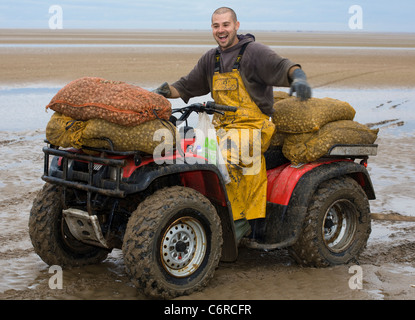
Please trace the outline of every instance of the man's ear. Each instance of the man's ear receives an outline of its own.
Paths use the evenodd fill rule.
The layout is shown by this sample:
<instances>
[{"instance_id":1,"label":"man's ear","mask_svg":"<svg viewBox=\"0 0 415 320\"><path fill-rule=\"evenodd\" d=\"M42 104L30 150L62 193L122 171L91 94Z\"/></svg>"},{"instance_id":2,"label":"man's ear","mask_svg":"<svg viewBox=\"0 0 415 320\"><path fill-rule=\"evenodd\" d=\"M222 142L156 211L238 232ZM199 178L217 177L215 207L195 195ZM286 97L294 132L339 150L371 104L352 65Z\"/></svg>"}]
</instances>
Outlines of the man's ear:
<instances>
[{"instance_id":1,"label":"man's ear","mask_svg":"<svg viewBox=\"0 0 415 320\"><path fill-rule=\"evenodd\" d=\"M240 26L240 22L238 20L236 23L236 26L235 30L238 31Z\"/></svg>"}]
</instances>

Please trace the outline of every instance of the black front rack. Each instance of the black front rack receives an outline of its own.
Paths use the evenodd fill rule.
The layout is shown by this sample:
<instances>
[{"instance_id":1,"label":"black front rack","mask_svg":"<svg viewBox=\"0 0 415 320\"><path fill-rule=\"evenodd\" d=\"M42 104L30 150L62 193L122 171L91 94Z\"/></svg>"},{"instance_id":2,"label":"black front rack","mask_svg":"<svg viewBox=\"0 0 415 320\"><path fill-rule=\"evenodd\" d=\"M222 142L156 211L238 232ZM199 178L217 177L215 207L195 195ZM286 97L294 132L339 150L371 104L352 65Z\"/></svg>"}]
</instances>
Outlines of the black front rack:
<instances>
[{"instance_id":1,"label":"black front rack","mask_svg":"<svg viewBox=\"0 0 415 320\"><path fill-rule=\"evenodd\" d=\"M44 147L43 151L45 155L44 160L44 172L42 176L43 180L50 183L60 185L64 187L69 187L85 191L89 193L96 193L108 196L125 197L125 191L121 190L121 169L126 165L126 161L123 159L114 159L92 156L93 155L80 154L74 151L68 150L60 150L53 147ZM99 186L94 181L94 165L106 165L114 171L113 180ZM51 155L61 157L61 162L62 172L50 172L49 163L49 158ZM74 160L86 163L88 167L88 172L80 172L74 173L72 168ZM78 179L73 179L77 177Z\"/></svg>"},{"instance_id":2,"label":"black front rack","mask_svg":"<svg viewBox=\"0 0 415 320\"><path fill-rule=\"evenodd\" d=\"M41 178L46 182L57 185L62 187L63 195L62 200L64 209L66 206L66 198L67 188L78 190L86 192L87 198L87 210L92 215L92 195L96 196L101 195L109 197L124 198L133 193L141 191L143 187L140 183L132 183L127 181L123 181L123 168L129 165L133 161L135 166L139 166L142 162L143 158L151 157L151 155L140 151L118 151L88 147L82 147L83 150L93 151L93 154L88 154L77 149L72 148L66 149L61 149L45 140L47 146L43 147L44 157L44 171Z\"/></svg>"}]
</instances>

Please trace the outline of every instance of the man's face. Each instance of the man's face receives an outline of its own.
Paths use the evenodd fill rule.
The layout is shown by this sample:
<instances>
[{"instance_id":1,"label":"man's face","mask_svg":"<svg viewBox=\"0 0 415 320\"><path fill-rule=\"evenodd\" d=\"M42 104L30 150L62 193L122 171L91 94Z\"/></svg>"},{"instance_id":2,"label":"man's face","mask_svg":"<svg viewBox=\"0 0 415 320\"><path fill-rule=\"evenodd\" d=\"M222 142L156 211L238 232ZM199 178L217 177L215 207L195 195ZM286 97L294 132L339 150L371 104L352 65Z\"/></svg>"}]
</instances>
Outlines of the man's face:
<instances>
[{"instance_id":1,"label":"man's face","mask_svg":"<svg viewBox=\"0 0 415 320\"><path fill-rule=\"evenodd\" d=\"M237 32L239 28L239 22L232 19L232 14L228 12L221 14L214 14L212 17L212 32L214 38L221 48L223 50L227 49L233 46L239 42L237 36Z\"/></svg>"}]
</instances>

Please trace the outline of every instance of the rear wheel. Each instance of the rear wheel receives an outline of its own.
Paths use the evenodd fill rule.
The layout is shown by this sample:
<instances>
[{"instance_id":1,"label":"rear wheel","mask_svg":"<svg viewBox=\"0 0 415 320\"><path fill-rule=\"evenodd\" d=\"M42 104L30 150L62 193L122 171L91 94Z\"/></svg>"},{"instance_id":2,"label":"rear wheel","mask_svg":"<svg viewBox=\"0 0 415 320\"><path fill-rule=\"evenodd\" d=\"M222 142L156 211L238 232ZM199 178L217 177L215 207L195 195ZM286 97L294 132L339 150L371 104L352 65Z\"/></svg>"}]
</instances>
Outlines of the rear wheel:
<instances>
[{"instance_id":1,"label":"rear wheel","mask_svg":"<svg viewBox=\"0 0 415 320\"><path fill-rule=\"evenodd\" d=\"M321 267L340 264L344 264L356 258L364 249L371 231L370 214L368 199L365 193L359 184L353 179L349 177L343 177L329 180L321 184L311 199L304 222L303 231L298 240L291 248L291 252L294 258L301 264L306 266Z\"/></svg>"},{"instance_id":2,"label":"rear wheel","mask_svg":"<svg viewBox=\"0 0 415 320\"><path fill-rule=\"evenodd\" d=\"M220 220L215 208L206 197L192 189L176 186L163 189L156 192L141 203L131 217L128 223L123 245L123 251L126 270L135 286L151 297L168 299L187 294L202 289L213 276L221 255L222 239L222 230Z\"/></svg>"}]
</instances>

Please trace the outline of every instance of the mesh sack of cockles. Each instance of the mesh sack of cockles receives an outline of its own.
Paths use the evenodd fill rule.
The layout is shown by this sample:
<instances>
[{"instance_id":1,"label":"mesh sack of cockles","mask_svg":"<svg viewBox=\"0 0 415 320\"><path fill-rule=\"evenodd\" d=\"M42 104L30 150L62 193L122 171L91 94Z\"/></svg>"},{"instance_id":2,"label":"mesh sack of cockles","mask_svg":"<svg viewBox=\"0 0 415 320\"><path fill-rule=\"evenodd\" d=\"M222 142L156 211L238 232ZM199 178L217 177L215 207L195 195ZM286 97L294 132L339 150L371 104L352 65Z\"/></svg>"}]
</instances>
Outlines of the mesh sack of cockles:
<instances>
[{"instance_id":1,"label":"mesh sack of cockles","mask_svg":"<svg viewBox=\"0 0 415 320\"><path fill-rule=\"evenodd\" d=\"M271 147L283 146L285 138L288 134L287 133L283 133L275 131L271 139L270 144Z\"/></svg>"},{"instance_id":2,"label":"mesh sack of cockles","mask_svg":"<svg viewBox=\"0 0 415 320\"><path fill-rule=\"evenodd\" d=\"M287 92L281 91L273 91L273 97L274 103L284 99L290 98L289 94Z\"/></svg>"},{"instance_id":3,"label":"mesh sack of cockles","mask_svg":"<svg viewBox=\"0 0 415 320\"><path fill-rule=\"evenodd\" d=\"M166 149L174 146L176 137L176 127L169 122L157 119L146 122L136 126L123 126L100 119L94 119L83 121L77 120L59 113L55 112L52 116L47 125L46 132L46 138L51 144L65 148L73 147L79 149L86 147L101 148L118 151L129 151L134 150L152 154L155 149L162 141ZM155 138L154 133L159 130L159 138Z\"/></svg>"},{"instance_id":4,"label":"mesh sack of cockles","mask_svg":"<svg viewBox=\"0 0 415 320\"><path fill-rule=\"evenodd\" d=\"M274 104L275 112L272 117L272 120L276 126L276 132L282 133L305 133L314 132L318 130L327 123L340 120L353 120L355 115L355 110L349 103L330 98L311 98L305 101L302 101L295 97L284 97L276 98L274 93L274 100L278 100Z\"/></svg>"},{"instance_id":5,"label":"mesh sack of cockles","mask_svg":"<svg viewBox=\"0 0 415 320\"><path fill-rule=\"evenodd\" d=\"M168 120L171 115L171 104L167 99L160 95L149 91L137 86L118 81L111 81L100 78L92 77L84 77L71 82L61 89L52 99L46 107L70 117L79 120L102 119L114 123L126 126L135 126L148 121L158 118Z\"/></svg>"},{"instance_id":6,"label":"mesh sack of cockles","mask_svg":"<svg viewBox=\"0 0 415 320\"><path fill-rule=\"evenodd\" d=\"M312 133L294 134L290 134L285 137L283 148L283 155L294 164L305 163L314 161L322 157L327 154L331 147L337 144L373 144L377 138L378 129L370 129L366 126L357 122L349 120L341 120L328 123L316 132Z\"/></svg>"},{"instance_id":7,"label":"mesh sack of cockles","mask_svg":"<svg viewBox=\"0 0 415 320\"><path fill-rule=\"evenodd\" d=\"M273 147L278 147L283 146L284 140L286 133L280 132L279 131L275 130L270 142L270 146ZM274 103L275 103L284 99L290 98L289 94L287 92L281 91L274 91L273 94Z\"/></svg>"}]
</instances>

